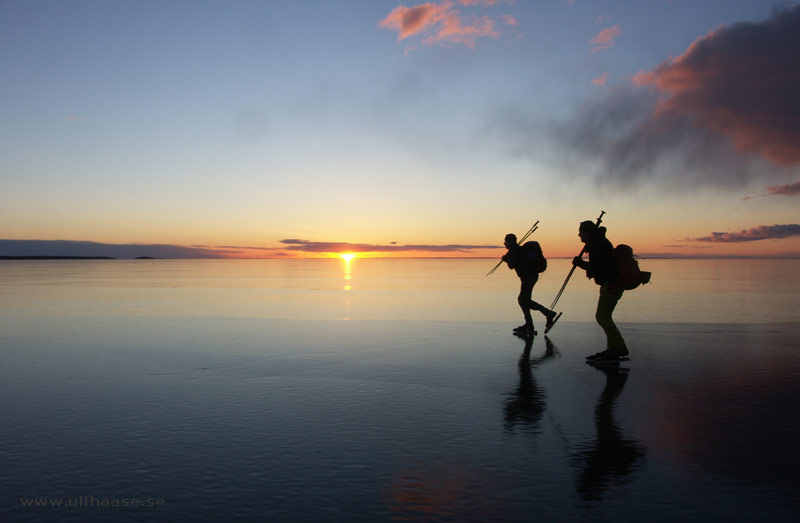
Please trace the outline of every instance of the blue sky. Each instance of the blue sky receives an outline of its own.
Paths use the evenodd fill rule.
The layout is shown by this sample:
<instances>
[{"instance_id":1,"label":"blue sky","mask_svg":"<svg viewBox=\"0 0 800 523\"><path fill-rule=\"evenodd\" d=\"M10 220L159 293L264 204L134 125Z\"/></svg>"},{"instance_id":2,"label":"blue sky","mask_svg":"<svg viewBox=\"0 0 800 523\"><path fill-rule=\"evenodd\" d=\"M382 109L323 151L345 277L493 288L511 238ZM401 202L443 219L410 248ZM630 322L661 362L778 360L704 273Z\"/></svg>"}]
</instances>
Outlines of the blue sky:
<instances>
[{"instance_id":1,"label":"blue sky","mask_svg":"<svg viewBox=\"0 0 800 523\"><path fill-rule=\"evenodd\" d=\"M592 142L614 121L613 102L647 119L657 103L632 92L658 91L665 84L634 85L633 78L683 54L699 38L741 22L759 24L798 3L653 1L449 1L404 4L380 1L214 2L144 1L11 1L0 2L0 114L0 215L3 239L261 247L279 252L282 239L379 245L500 245L505 232L524 232L535 219L542 220L541 239L559 253L575 250L577 223L606 210L610 231L652 253L800 253L798 236L742 242L690 242L685 240L797 222L795 193L772 194L767 187L789 187L800 179L793 152L775 161L766 149L745 150L738 138L709 124L660 157L677 156L654 167L631 161L635 156L600 158L609 148ZM417 15L430 8L449 16L427 26L391 26L390 15L414 9ZM443 37L445 21L456 21L461 31ZM606 172L627 164L626 177ZM603 120L589 126L586 113ZM797 75L780 80L794 86Z\"/></svg>"}]
</instances>

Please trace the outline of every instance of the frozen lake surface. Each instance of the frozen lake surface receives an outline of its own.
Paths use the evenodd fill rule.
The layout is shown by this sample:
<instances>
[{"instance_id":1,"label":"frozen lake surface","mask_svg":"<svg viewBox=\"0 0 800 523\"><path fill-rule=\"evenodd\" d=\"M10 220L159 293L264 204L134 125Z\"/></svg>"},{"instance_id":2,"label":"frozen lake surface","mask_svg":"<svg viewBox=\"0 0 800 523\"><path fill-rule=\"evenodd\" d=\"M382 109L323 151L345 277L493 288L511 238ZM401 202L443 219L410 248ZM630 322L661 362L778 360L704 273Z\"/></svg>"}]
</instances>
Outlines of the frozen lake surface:
<instances>
[{"instance_id":1,"label":"frozen lake surface","mask_svg":"<svg viewBox=\"0 0 800 523\"><path fill-rule=\"evenodd\" d=\"M529 344L509 332L519 322L515 280L507 275L491 281L481 280L485 260L447 261L449 278L440 276L435 262L389 262L362 279L355 261L347 279L338 264L312 270L285 269L282 277L243 262L119 262L0 263L0 414L1 520L217 520L235 517L293 521L465 520L469 521L588 520L795 520L800 499L797 405L800 400L800 358L797 279L780 282L774 266L729 264L705 277L709 264L654 262L654 285L627 294L620 303L619 324L631 350L631 360L618 369L589 367L583 357L603 348L602 332L591 320L597 288L582 280L564 294L565 315L547 339L540 335ZM550 298L563 280L558 259L556 273L534 291ZM797 275L798 262L778 262L778 270ZM692 281L678 297L681 273ZM698 321L686 321L684 301ZM761 283L730 275L756 274Z\"/></svg>"}]
</instances>

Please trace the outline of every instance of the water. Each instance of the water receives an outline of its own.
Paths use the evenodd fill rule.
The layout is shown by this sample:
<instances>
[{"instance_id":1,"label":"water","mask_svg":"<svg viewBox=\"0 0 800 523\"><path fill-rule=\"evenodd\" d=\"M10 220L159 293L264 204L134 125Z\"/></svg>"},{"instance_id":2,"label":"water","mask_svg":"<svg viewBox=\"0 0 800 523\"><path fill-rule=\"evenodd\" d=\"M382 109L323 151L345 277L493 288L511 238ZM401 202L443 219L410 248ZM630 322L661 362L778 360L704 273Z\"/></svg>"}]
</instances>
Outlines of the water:
<instances>
[{"instance_id":1,"label":"water","mask_svg":"<svg viewBox=\"0 0 800 523\"><path fill-rule=\"evenodd\" d=\"M594 368L583 363L583 357L604 347L593 317L597 288L577 272L558 306L565 314L546 342L540 335L529 346L508 331L521 320L515 301L518 282L508 270L485 279L491 260L388 260L230 261L115 261L0 262L0 493L0 517L4 520L212 520L255 517L280 521L361 520L527 521L533 518L565 520L709 520L796 520L800 430L795 420L800 391L799 262L790 260L642 261L654 273L653 284L625 294L616 315L633 355L625 370ZM548 305L568 271L568 261L554 260L533 296ZM104 506L135 501L154 506ZM54 504L61 507L23 507L24 503Z\"/></svg>"}]
</instances>

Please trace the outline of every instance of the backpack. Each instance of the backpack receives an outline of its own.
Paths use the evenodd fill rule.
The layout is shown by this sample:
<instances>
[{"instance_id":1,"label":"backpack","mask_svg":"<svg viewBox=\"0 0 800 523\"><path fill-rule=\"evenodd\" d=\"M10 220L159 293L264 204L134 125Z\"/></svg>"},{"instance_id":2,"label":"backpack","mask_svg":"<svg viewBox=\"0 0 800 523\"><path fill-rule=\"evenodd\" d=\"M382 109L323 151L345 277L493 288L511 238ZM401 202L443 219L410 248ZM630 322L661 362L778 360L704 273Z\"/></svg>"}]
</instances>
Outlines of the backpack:
<instances>
[{"instance_id":1,"label":"backpack","mask_svg":"<svg viewBox=\"0 0 800 523\"><path fill-rule=\"evenodd\" d=\"M534 270L539 273L544 272L547 268L547 262L540 245L537 241L527 241L522 247L527 259Z\"/></svg>"},{"instance_id":2,"label":"backpack","mask_svg":"<svg viewBox=\"0 0 800 523\"><path fill-rule=\"evenodd\" d=\"M626 290L633 290L641 284L645 284L650 282L651 272L641 271L630 246L623 244L619 244L614 248L613 257L618 273L620 285Z\"/></svg>"}]
</instances>

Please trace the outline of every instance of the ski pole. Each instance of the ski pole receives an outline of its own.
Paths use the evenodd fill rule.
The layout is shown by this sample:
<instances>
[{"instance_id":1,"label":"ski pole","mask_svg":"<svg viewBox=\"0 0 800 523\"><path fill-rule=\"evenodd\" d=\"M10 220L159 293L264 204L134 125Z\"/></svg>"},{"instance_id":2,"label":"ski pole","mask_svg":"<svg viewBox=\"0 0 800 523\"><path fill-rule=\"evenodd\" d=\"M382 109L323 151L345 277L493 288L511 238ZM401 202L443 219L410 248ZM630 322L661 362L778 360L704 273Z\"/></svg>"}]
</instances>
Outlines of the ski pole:
<instances>
[{"instance_id":1,"label":"ski pole","mask_svg":"<svg viewBox=\"0 0 800 523\"><path fill-rule=\"evenodd\" d=\"M537 220L525 235L520 239L518 243L522 244L530 235L538 229L538 225L539 221Z\"/></svg>"},{"instance_id":2,"label":"ski pole","mask_svg":"<svg viewBox=\"0 0 800 523\"><path fill-rule=\"evenodd\" d=\"M552 311L555 307L576 268L576 265L572 265L571 269L568 274L563 284L555 298L552 303L550 308ZM595 228L599 227L599 226L606 211L601 211L601 213L597 220L595 224ZM586 244L585 244L577 257L582 257L586 250Z\"/></svg>"},{"instance_id":3,"label":"ski pole","mask_svg":"<svg viewBox=\"0 0 800 523\"><path fill-rule=\"evenodd\" d=\"M522 244L531 234L537 230L538 226L539 220L537 220L524 236L517 243ZM501 261L496 264L486 275L485 277L487 277L495 272L503 262L502 258Z\"/></svg>"}]
</instances>

